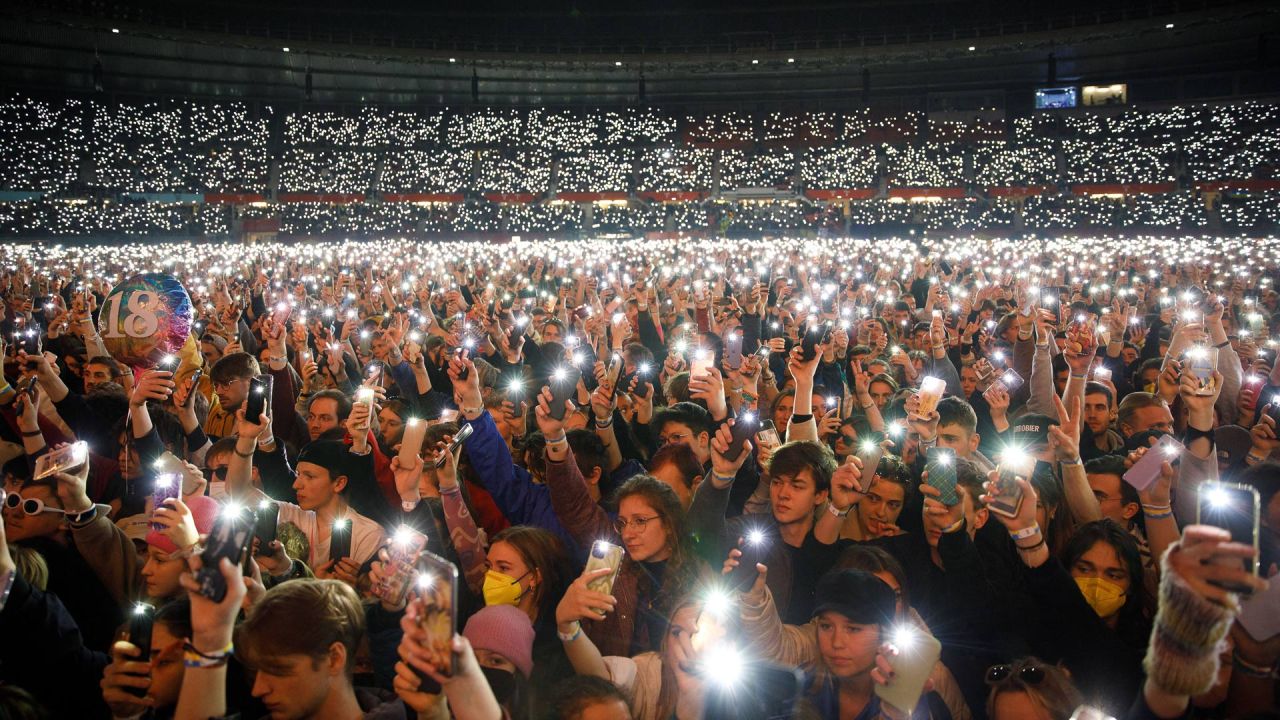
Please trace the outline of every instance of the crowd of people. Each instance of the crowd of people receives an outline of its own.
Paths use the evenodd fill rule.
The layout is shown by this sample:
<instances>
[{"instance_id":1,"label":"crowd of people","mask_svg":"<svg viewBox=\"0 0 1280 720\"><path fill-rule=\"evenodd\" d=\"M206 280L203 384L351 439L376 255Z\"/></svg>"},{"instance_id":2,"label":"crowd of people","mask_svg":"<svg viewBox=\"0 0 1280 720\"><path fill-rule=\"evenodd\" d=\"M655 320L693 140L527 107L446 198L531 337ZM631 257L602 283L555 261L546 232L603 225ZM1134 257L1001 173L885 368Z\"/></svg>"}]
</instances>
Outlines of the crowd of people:
<instances>
[{"instance_id":1,"label":"crowd of people","mask_svg":"<svg viewBox=\"0 0 1280 720\"><path fill-rule=\"evenodd\" d=\"M848 216L835 234L856 234L865 228L974 230L1150 227L1242 231L1271 230L1279 220L1273 183L1280 165L1280 105L1252 102L1054 113L1009 118L990 110L959 118L957 113L804 112L755 114L734 111L678 117L660 110L438 109L279 110L269 105L171 100L143 102L8 97L0 105L0 236L148 235L226 237L238 230L229 215L249 213L249 203L265 204L286 235L430 232L591 235L597 226L587 210L593 200L627 200L630 217L617 225L619 234L715 229L721 214L715 205L736 205L734 232L764 234L827 228L822 212L832 207ZM743 191L808 206L802 217L783 220L784 209L740 204ZM568 202L569 209L510 209L507 205ZM931 196L929 208L902 207L910 194ZM405 201L448 203L450 208L403 208ZM693 224L667 219L689 212L700 217ZM289 209L299 203L323 205L317 209Z\"/></svg>"},{"instance_id":2,"label":"crowd of people","mask_svg":"<svg viewBox=\"0 0 1280 720\"><path fill-rule=\"evenodd\" d=\"M1279 653L1280 507L1280 300L1275 240L1127 238L456 243L11 245L0 250L4 376L0 402L4 483L0 567L0 709L9 718L449 718L470 719L931 718L1276 718ZM175 308L120 291L136 273L167 273L183 283L194 317L170 355L139 357L120 350L172 326Z\"/></svg>"}]
</instances>

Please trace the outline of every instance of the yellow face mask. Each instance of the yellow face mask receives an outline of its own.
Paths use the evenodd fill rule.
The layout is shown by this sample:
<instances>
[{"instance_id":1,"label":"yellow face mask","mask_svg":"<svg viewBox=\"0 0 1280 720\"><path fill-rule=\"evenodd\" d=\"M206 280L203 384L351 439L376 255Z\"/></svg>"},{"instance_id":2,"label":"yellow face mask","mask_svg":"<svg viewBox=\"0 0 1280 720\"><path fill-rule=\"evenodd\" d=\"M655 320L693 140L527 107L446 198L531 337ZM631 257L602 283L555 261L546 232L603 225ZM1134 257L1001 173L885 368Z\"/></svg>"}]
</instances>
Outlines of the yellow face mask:
<instances>
[{"instance_id":1,"label":"yellow face mask","mask_svg":"<svg viewBox=\"0 0 1280 720\"><path fill-rule=\"evenodd\" d=\"M483 594L486 606L505 605L517 606L523 595L523 589L520 584L520 578L515 578L492 569L486 572L483 587Z\"/></svg>"},{"instance_id":2,"label":"yellow face mask","mask_svg":"<svg viewBox=\"0 0 1280 720\"><path fill-rule=\"evenodd\" d=\"M1084 598L1100 618L1108 618L1118 612L1124 604L1126 599L1126 593L1122 587L1115 583L1099 577L1077 577L1075 580Z\"/></svg>"}]
</instances>

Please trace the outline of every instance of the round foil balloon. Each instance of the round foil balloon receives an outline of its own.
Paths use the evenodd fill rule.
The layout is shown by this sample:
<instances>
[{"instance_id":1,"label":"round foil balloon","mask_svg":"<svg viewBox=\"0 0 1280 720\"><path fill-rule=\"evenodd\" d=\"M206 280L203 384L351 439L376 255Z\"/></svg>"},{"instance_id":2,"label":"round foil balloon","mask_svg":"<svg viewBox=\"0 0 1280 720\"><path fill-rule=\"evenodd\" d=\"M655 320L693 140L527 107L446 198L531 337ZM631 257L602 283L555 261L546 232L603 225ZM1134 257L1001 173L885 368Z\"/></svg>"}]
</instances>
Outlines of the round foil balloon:
<instances>
[{"instance_id":1,"label":"round foil balloon","mask_svg":"<svg viewBox=\"0 0 1280 720\"><path fill-rule=\"evenodd\" d=\"M151 369L164 356L177 353L183 346L190 332L193 318L193 308L189 295L177 279L167 274L140 274L127 279L113 288L101 307L99 317L99 332L106 348L113 358L136 369Z\"/></svg>"}]
</instances>

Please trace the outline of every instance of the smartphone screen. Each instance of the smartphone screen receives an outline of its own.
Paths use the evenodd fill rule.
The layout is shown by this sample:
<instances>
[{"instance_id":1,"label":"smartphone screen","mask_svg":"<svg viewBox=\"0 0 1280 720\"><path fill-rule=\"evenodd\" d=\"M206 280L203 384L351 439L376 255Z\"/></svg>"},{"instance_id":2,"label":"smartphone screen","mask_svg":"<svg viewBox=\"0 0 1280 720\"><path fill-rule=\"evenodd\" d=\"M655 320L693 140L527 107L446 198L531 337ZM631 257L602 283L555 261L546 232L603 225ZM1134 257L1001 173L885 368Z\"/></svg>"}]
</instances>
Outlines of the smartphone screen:
<instances>
[{"instance_id":1,"label":"smartphone screen","mask_svg":"<svg viewBox=\"0 0 1280 720\"><path fill-rule=\"evenodd\" d=\"M434 465L437 469L444 466L448 455L453 453L471 436L474 431L473 426L469 424L463 424L453 437L450 443L446 446L445 451L440 453L434 461Z\"/></svg>"},{"instance_id":2,"label":"smartphone screen","mask_svg":"<svg viewBox=\"0 0 1280 720\"><path fill-rule=\"evenodd\" d=\"M1021 375L1011 368L1004 371L999 377L999 381L1004 387L1007 392L1012 393L1022 386L1024 380Z\"/></svg>"},{"instance_id":3,"label":"smartphone screen","mask_svg":"<svg viewBox=\"0 0 1280 720\"><path fill-rule=\"evenodd\" d=\"M45 454L36 459L34 470L34 479L39 480L53 475L60 472L71 472L80 468L88 460L88 446L86 442L80 441Z\"/></svg>"},{"instance_id":4,"label":"smartphone screen","mask_svg":"<svg viewBox=\"0 0 1280 720\"><path fill-rule=\"evenodd\" d=\"M180 497L181 483L181 477L174 473L159 473L154 480L152 498L152 514L164 506L164 501L171 498L176 499ZM151 527L157 530L163 530L166 526L160 523L152 522Z\"/></svg>"},{"instance_id":5,"label":"smartphone screen","mask_svg":"<svg viewBox=\"0 0 1280 720\"><path fill-rule=\"evenodd\" d=\"M999 494L991 498L986 507L992 512L1008 517L1016 517L1023 500L1023 493L1020 486L1014 481L1017 476L1029 481L1034 468L1034 464L1020 457L1015 459L1002 460L995 483Z\"/></svg>"},{"instance_id":6,"label":"smartphone screen","mask_svg":"<svg viewBox=\"0 0 1280 720\"><path fill-rule=\"evenodd\" d=\"M272 383L272 377L268 375L261 375L250 379L250 385L246 401L246 418L251 422L256 424L261 415L267 412L270 402Z\"/></svg>"},{"instance_id":7,"label":"smartphone screen","mask_svg":"<svg viewBox=\"0 0 1280 720\"><path fill-rule=\"evenodd\" d=\"M1256 550L1259 546L1260 496L1256 489L1247 485L1209 481L1202 484L1199 489L1197 523L1221 528L1230 532L1232 541L1251 546ZM1242 567L1248 572L1256 576L1259 572L1256 554L1253 558L1215 558L1211 562L1218 565ZM1248 594L1252 591L1246 586L1211 580L1209 582L1231 591Z\"/></svg>"},{"instance_id":8,"label":"smartphone screen","mask_svg":"<svg viewBox=\"0 0 1280 720\"><path fill-rule=\"evenodd\" d=\"M765 420L761 422L757 435L757 440L763 445L767 447L776 447L780 446L781 442L774 423L770 420Z\"/></svg>"},{"instance_id":9,"label":"smartphone screen","mask_svg":"<svg viewBox=\"0 0 1280 720\"><path fill-rule=\"evenodd\" d=\"M941 643L926 632L914 626L904 626L893 632L892 642L899 652L893 660L894 675L886 685L875 684L874 691L885 702L908 713L914 710L923 692L924 686L940 657Z\"/></svg>"}]
</instances>

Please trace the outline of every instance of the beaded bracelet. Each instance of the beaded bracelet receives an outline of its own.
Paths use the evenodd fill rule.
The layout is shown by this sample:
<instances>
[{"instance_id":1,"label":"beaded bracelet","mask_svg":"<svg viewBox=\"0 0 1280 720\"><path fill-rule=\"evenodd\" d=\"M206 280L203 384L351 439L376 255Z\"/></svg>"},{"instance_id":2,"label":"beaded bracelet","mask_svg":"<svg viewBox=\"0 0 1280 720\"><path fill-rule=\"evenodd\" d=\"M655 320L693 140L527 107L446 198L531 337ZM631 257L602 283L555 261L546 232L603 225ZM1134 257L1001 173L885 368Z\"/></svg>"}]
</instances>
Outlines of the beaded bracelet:
<instances>
[{"instance_id":1,"label":"beaded bracelet","mask_svg":"<svg viewBox=\"0 0 1280 720\"><path fill-rule=\"evenodd\" d=\"M199 650L188 640L183 644L184 654L184 663L185 667L210 669L225 666L234 650L233 642L221 649L212 653L204 653Z\"/></svg>"}]
</instances>

